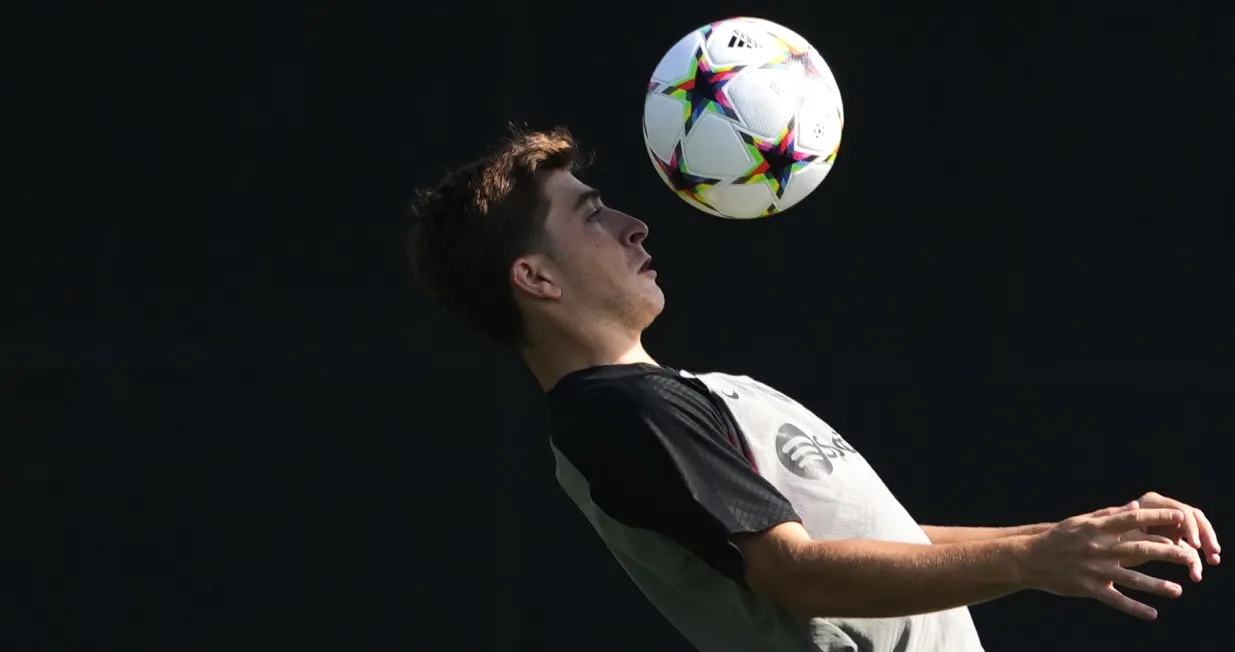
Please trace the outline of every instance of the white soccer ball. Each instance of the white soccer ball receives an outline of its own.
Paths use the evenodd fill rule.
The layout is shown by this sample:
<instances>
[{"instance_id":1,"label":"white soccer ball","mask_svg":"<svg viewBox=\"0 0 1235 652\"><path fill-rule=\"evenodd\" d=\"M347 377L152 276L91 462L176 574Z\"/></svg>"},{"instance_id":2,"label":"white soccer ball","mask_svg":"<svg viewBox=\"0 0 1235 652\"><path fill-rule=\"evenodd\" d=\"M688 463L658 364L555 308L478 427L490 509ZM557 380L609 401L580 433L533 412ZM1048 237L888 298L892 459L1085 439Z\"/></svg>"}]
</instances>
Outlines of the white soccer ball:
<instances>
[{"instance_id":1,"label":"white soccer ball","mask_svg":"<svg viewBox=\"0 0 1235 652\"><path fill-rule=\"evenodd\" d=\"M835 161L841 138L844 119L841 97L833 74L820 54L802 36L778 24L761 19L740 17L714 22L687 34L663 56L648 85L643 121L645 146L660 177L677 195L692 206L719 217L745 219L762 217L781 212L801 202L823 181Z\"/></svg>"}]
</instances>

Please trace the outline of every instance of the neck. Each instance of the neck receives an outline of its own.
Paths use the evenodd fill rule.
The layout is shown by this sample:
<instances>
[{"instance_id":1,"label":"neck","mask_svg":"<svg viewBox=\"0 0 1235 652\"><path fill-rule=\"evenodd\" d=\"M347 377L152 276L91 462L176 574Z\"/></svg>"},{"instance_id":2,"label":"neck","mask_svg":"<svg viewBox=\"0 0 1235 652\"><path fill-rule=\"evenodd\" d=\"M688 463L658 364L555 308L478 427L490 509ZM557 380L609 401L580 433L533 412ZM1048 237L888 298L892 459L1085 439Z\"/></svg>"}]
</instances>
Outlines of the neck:
<instances>
[{"instance_id":1,"label":"neck","mask_svg":"<svg viewBox=\"0 0 1235 652\"><path fill-rule=\"evenodd\" d=\"M553 388L561 378L575 371L602 365L646 363L657 364L644 349L639 332L630 333L615 329L611 326L579 329L572 332L557 330L530 338L532 343L521 351L522 357L542 388L547 391Z\"/></svg>"}]
</instances>

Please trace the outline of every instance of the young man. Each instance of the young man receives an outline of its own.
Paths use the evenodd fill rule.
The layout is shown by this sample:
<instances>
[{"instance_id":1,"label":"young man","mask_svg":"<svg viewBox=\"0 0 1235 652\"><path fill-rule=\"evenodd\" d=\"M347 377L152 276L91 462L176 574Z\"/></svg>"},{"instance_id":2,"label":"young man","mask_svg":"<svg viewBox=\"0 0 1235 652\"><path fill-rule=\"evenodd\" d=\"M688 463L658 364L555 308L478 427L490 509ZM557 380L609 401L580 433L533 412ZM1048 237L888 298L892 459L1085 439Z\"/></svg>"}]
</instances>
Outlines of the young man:
<instances>
[{"instance_id":1,"label":"young man","mask_svg":"<svg viewBox=\"0 0 1235 652\"><path fill-rule=\"evenodd\" d=\"M649 230L642 221L605 205L597 192L574 176L580 153L565 130L515 134L492 153L450 175L418 200L410 250L418 276L442 305L469 327L518 351L547 394L554 422L551 440L559 481L646 597L698 648L705 651L976 651L982 648L966 607L1027 588L1095 599L1136 616L1152 620L1155 610L1122 594L1116 586L1174 598L1182 587L1130 569L1152 559L1186 565L1200 581L1200 551L1217 564L1219 549L1213 529L1200 511L1159 494L1057 523L1004 529L923 527L914 521L855 448L804 406L750 377L674 370L657 364L642 347L641 336L661 311L665 300L644 245Z\"/></svg>"}]
</instances>

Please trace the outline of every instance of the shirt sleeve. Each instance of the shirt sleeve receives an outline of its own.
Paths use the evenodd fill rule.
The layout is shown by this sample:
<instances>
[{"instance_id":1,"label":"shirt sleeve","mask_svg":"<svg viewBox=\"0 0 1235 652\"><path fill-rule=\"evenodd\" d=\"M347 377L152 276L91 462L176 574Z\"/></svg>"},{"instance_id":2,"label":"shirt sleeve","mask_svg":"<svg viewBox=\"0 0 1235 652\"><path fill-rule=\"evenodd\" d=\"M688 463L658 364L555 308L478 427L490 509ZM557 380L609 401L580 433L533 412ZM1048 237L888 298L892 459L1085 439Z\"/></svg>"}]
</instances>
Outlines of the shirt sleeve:
<instances>
[{"instance_id":1,"label":"shirt sleeve","mask_svg":"<svg viewBox=\"0 0 1235 652\"><path fill-rule=\"evenodd\" d=\"M676 379L651 379L634 390L598 393L572 405L554 436L554 445L588 481L591 498L606 514L627 526L655 531L677 542L716 570L742 584L745 566L732 538L740 534L761 532L781 523L801 520L788 500L756 471L736 444L736 425L708 395L705 387L693 388Z\"/></svg>"}]
</instances>

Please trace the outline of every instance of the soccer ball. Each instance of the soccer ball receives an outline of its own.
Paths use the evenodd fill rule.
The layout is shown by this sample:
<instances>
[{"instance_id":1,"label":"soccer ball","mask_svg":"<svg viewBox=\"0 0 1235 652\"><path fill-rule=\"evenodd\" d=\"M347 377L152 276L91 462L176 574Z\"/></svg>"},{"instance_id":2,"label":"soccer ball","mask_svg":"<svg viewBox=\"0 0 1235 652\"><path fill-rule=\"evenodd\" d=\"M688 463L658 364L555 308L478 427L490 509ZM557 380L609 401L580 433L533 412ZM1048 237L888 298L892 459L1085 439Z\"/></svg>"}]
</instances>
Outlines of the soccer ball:
<instances>
[{"instance_id":1,"label":"soccer ball","mask_svg":"<svg viewBox=\"0 0 1235 652\"><path fill-rule=\"evenodd\" d=\"M767 20L741 17L710 23L686 35L664 55L649 81L643 120L645 146L659 176L682 200L703 211L723 218L748 219L780 213L802 201L823 181L836 159L843 126L843 107L836 81L821 55L799 34Z\"/></svg>"}]
</instances>

